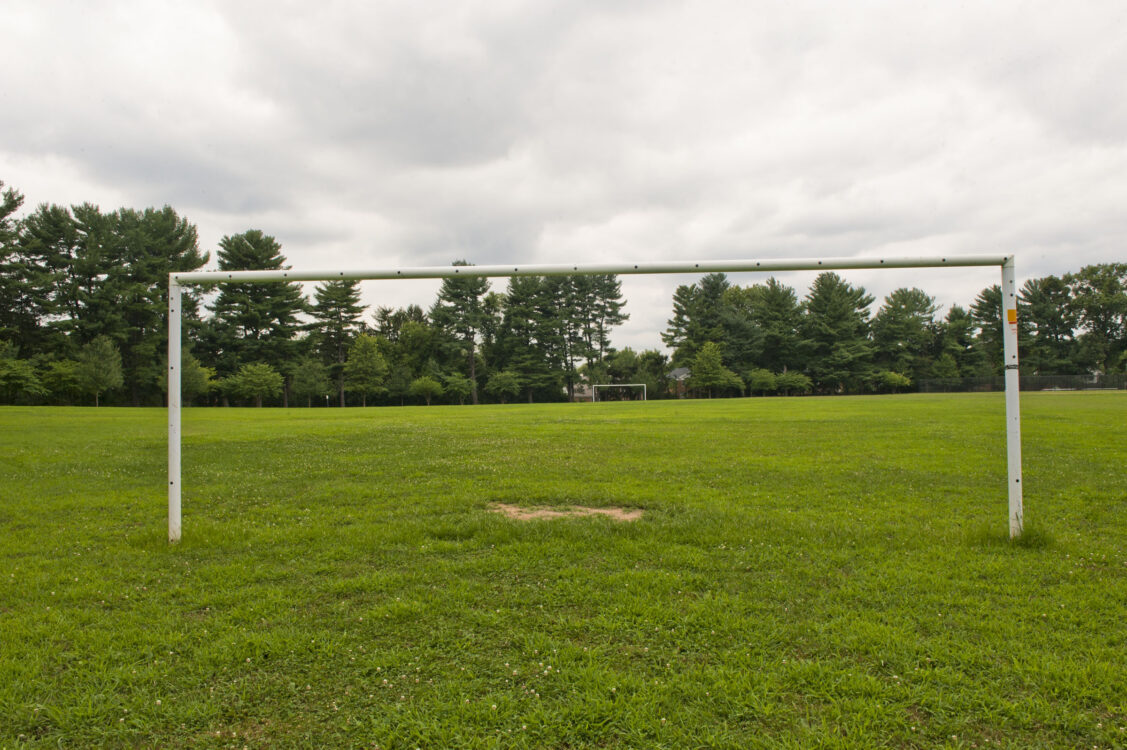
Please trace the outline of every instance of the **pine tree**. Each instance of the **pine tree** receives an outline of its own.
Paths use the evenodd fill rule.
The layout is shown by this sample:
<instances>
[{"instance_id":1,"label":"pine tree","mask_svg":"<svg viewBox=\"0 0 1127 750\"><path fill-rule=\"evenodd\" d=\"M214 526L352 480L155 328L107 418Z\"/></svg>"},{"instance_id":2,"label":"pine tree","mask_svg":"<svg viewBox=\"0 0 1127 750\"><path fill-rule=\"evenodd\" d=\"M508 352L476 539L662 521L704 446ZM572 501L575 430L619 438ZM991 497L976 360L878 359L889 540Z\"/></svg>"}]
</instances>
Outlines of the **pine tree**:
<instances>
[{"instance_id":1,"label":"pine tree","mask_svg":"<svg viewBox=\"0 0 1127 750\"><path fill-rule=\"evenodd\" d=\"M4 183L0 180L0 341L18 342L26 347L28 330L37 327L40 315L34 311L24 311L27 305L24 301L28 295L27 265L19 254L17 241L19 224L14 215L23 203L24 197L12 188L3 190Z\"/></svg>"},{"instance_id":2,"label":"pine tree","mask_svg":"<svg viewBox=\"0 0 1127 750\"><path fill-rule=\"evenodd\" d=\"M78 316L78 300L72 291L73 269L80 254L78 227L69 210L55 205L41 205L23 220L18 239L11 254L12 280L16 294L0 303L0 328L14 331L24 350L47 356L69 356L75 353L65 336L66 332L73 329Z\"/></svg>"},{"instance_id":3,"label":"pine tree","mask_svg":"<svg viewBox=\"0 0 1127 750\"><path fill-rule=\"evenodd\" d=\"M1031 370L1039 374L1074 374L1080 371L1076 358L1078 353L1075 333L1078 323L1076 312L1071 302L1070 291L1065 280L1055 276L1048 276L1038 279L1030 279L1022 287L1019 299L1020 308L1019 318L1026 317L1030 330L1030 340L1027 345L1020 347L1020 361Z\"/></svg>"},{"instance_id":4,"label":"pine tree","mask_svg":"<svg viewBox=\"0 0 1127 750\"><path fill-rule=\"evenodd\" d=\"M385 307L378 307L374 316L376 324L376 332L385 339L393 343L397 341L401 330L408 321L423 324L428 323L426 313L418 306L413 304L403 308L396 309Z\"/></svg>"},{"instance_id":5,"label":"pine tree","mask_svg":"<svg viewBox=\"0 0 1127 750\"><path fill-rule=\"evenodd\" d=\"M802 310L794 289L771 277L763 284L752 302L752 314L763 333L763 342L759 362L763 368L775 373L781 373L799 366L799 330L802 320Z\"/></svg>"},{"instance_id":6,"label":"pine tree","mask_svg":"<svg viewBox=\"0 0 1127 750\"><path fill-rule=\"evenodd\" d=\"M977 347L975 337L977 326L970 312L958 305L952 305L943 321L938 325L939 339L937 350L940 354L937 364L942 361L943 374L935 372L935 377L967 377L980 373L983 366L982 354Z\"/></svg>"},{"instance_id":7,"label":"pine tree","mask_svg":"<svg viewBox=\"0 0 1127 750\"><path fill-rule=\"evenodd\" d=\"M44 357L72 357L75 345L108 335L121 349L124 382L135 405L156 400L163 389L161 359L167 340L167 288L169 272L196 270L208 257L199 251L196 228L169 207L139 211L124 209L105 215L95 206L86 204L69 209L54 205L42 205L22 222L17 253L21 271L21 296L10 309L25 347ZM190 324L194 316L196 300L192 292L185 294L185 313Z\"/></svg>"},{"instance_id":8,"label":"pine tree","mask_svg":"<svg viewBox=\"0 0 1127 750\"><path fill-rule=\"evenodd\" d=\"M296 353L295 336L300 327L297 315L307 307L300 288L297 284L283 282L264 283L230 283L222 285L212 308L213 316L203 330L203 345L211 355L217 371L221 374L230 375L246 362L263 362L283 371ZM219 270L281 270L287 268L280 246L274 238L256 229L220 239L218 256Z\"/></svg>"},{"instance_id":9,"label":"pine tree","mask_svg":"<svg viewBox=\"0 0 1127 750\"><path fill-rule=\"evenodd\" d=\"M194 270L206 263L207 255L200 253L196 228L168 206L161 209L148 208L143 211L122 208L109 217L112 256L119 259L109 271L104 285L114 292L111 299L121 326L118 336L121 346L125 383L135 407L157 395L163 370L161 355L167 348L167 289L169 272ZM185 306L190 320L194 313L195 297L189 292Z\"/></svg>"},{"instance_id":10,"label":"pine tree","mask_svg":"<svg viewBox=\"0 0 1127 750\"><path fill-rule=\"evenodd\" d=\"M587 314L586 282L577 282L578 276L550 276L542 279L540 292L534 304L536 316L541 320L537 335L542 351L549 352L549 360L556 363L564 381L569 401L574 399L575 384L578 378L579 359L589 359L590 353L584 331L584 320Z\"/></svg>"},{"instance_id":11,"label":"pine tree","mask_svg":"<svg viewBox=\"0 0 1127 750\"><path fill-rule=\"evenodd\" d=\"M23 203L25 197L13 188L4 189L4 182L0 179L0 261L7 261L6 253L14 250L15 241L17 236L18 222L13 218L15 213Z\"/></svg>"},{"instance_id":12,"label":"pine tree","mask_svg":"<svg viewBox=\"0 0 1127 750\"><path fill-rule=\"evenodd\" d=\"M1004 326L1002 320L1002 294L1000 286L996 284L980 291L970 309L978 331L976 338L976 344L983 370L982 374L997 375L1003 374L1003 340Z\"/></svg>"},{"instance_id":13,"label":"pine tree","mask_svg":"<svg viewBox=\"0 0 1127 750\"><path fill-rule=\"evenodd\" d=\"M673 362L678 365L689 364L703 345L709 341L721 344L725 342L724 319L724 295L731 285L724 273L713 273L705 276L693 285L678 287L674 295L674 316L668 323L667 331L661 335L664 342L674 349Z\"/></svg>"},{"instance_id":14,"label":"pine tree","mask_svg":"<svg viewBox=\"0 0 1127 750\"><path fill-rule=\"evenodd\" d=\"M869 341L869 318L868 307L874 300L862 287L853 287L834 273L826 272L817 277L807 296L805 306L806 311L801 328L807 361L807 369L817 388L828 393L860 390L865 383L872 368L872 347Z\"/></svg>"},{"instance_id":15,"label":"pine tree","mask_svg":"<svg viewBox=\"0 0 1127 750\"><path fill-rule=\"evenodd\" d=\"M733 285L724 290L721 300L720 325L722 333L720 341L724 366L739 373L759 363L764 348L765 334L755 318L755 311L757 300L762 294L762 286L741 287Z\"/></svg>"},{"instance_id":16,"label":"pine tree","mask_svg":"<svg viewBox=\"0 0 1127 750\"><path fill-rule=\"evenodd\" d=\"M340 404L343 408L345 401L344 366L351 343L361 328L360 319L364 309L360 302L359 282L355 281L335 280L318 285L315 291L315 301L310 311L314 321L312 327L314 342L324 361L329 364L329 376L336 381Z\"/></svg>"},{"instance_id":17,"label":"pine tree","mask_svg":"<svg viewBox=\"0 0 1127 750\"><path fill-rule=\"evenodd\" d=\"M576 361L582 357L589 366L598 351L596 316L598 292L595 276L589 275L572 275L557 278L561 285L566 288L560 296L560 301L567 300L560 307L560 315L574 331Z\"/></svg>"},{"instance_id":18,"label":"pine tree","mask_svg":"<svg viewBox=\"0 0 1127 750\"><path fill-rule=\"evenodd\" d=\"M625 302L622 297L621 284L616 274L600 274L591 277L594 287L593 321L594 327L594 343L599 361L603 360L610 345L610 330L614 327L620 325L629 319L629 314L624 312Z\"/></svg>"},{"instance_id":19,"label":"pine tree","mask_svg":"<svg viewBox=\"0 0 1127 750\"><path fill-rule=\"evenodd\" d=\"M561 378L561 357L557 346L560 309L555 303L553 292L541 277L513 277L510 281L503 305L503 313L495 347L499 361L495 364L516 374L526 389L528 399L531 403L537 390L550 390L553 386L558 389Z\"/></svg>"},{"instance_id":20,"label":"pine tree","mask_svg":"<svg viewBox=\"0 0 1127 750\"><path fill-rule=\"evenodd\" d=\"M900 287L887 296L884 303L872 321L872 335L875 351L875 360L879 367L910 377L916 383L920 378L929 377L936 333L933 317L938 308L935 304L934 299L918 288L908 289Z\"/></svg>"},{"instance_id":21,"label":"pine tree","mask_svg":"<svg viewBox=\"0 0 1127 750\"><path fill-rule=\"evenodd\" d=\"M489 281L483 277L467 275L444 278L437 300L432 308L430 316L435 325L461 344L468 362L468 373L472 385L471 398L472 404L477 404L476 339L486 320L482 297L489 291ZM455 267L469 268L470 264L465 260L454 262Z\"/></svg>"},{"instance_id":22,"label":"pine tree","mask_svg":"<svg viewBox=\"0 0 1127 750\"><path fill-rule=\"evenodd\" d=\"M691 285L679 285L675 290L672 302L673 307L672 316L668 322L666 331L660 335L665 344L676 352L680 351L689 341L692 322L695 296L697 290L695 284ZM675 363L680 364L683 357L678 356Z\"/></svg>"}]
</instances>

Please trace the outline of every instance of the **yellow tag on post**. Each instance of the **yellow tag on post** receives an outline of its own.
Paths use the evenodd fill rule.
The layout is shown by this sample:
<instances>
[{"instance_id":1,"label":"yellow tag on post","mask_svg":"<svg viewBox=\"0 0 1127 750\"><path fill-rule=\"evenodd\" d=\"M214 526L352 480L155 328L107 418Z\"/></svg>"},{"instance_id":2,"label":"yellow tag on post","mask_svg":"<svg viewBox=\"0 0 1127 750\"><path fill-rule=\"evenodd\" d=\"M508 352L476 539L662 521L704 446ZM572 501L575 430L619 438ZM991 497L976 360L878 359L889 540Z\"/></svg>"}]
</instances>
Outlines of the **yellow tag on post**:
<instances>
[{"instance_id":1,"label":"yellow tag on post","mask_svg":"<svg viewBox=\"0 0 1127 750\"><path fill-rule=\"evenodd\" d=\"M1007 310L1007 319L1010 324L1017 324L1017 308Z\"/></svg>"}]
</instances>

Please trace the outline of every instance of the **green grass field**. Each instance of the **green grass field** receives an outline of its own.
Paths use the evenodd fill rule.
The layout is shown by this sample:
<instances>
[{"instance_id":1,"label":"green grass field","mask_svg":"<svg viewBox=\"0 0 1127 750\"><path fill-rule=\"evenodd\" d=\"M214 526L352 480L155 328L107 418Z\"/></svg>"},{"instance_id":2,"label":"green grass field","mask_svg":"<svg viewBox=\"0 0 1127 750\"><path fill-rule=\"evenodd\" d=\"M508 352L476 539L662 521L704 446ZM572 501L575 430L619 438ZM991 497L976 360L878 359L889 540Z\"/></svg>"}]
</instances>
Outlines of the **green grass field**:
<instances>
[{"instance_id":1,"label":"green grass field","mask_svg":"<svg viewBox=\"0 0 1127 750\"><path fill-rule=\"evenodd\" d=\"M0 408L0 747L784 747L1125 747L1127 736L1127 393L1065 393L1023 395L1027 534L1018 545L1007 540L1004 422L1002 394L372 409L184 410L184 541L166 542L165 417L163 410ZM489 511L495 502L537 506L623 506L646 511L633 524L598 518L515 521Z\"/></svg>"}]
</instances>

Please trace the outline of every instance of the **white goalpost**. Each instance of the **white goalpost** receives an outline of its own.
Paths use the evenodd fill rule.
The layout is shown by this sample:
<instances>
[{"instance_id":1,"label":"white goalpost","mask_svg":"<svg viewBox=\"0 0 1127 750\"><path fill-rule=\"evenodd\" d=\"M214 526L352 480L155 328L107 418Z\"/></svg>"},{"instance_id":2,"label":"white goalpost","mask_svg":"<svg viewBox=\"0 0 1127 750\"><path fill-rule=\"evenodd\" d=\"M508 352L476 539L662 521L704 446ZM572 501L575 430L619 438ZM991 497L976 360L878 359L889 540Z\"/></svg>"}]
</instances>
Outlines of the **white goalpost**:
<instances>
[{"instance_id":1,"label":"white goalpost","mask_svg":"<svg viewBox=\"0 0 1127 750\"><path fill-rule=\"evenodd\" d=\"M182 494L181 473L181 312L182 290L185 285L208 286L225 283L255 283L340 280L435 279L458 277L496 277L610 274L699 274L716 273L849 270L887 268L1000 267L1001 276L1005 379L1005 400L1009 522L1010 538L1020 536L1023 526L1017 320L1017 290L1014 256L1008 255L904 258L883 258L698 261L652 262L648 263L457 266L309 271L280 270L173 272L169 276L168 359L168 531L170 543L181 539Z\"/></svg>"},{"instance_id":2,"label":"white goalpost","mask_svg":"<svg viewBox=\"0 0 1127 750\"><path fill-rule=\"evenodd\" d=\"M638 387L642 387L642 400L644 401L648 400L646 390L648 386L644 383L623 383L619 384L592 384L592 404L598 400L597 396L598 390L596 389L602 388L606 389L611 388Z\"/></svg>"}]
</instances>

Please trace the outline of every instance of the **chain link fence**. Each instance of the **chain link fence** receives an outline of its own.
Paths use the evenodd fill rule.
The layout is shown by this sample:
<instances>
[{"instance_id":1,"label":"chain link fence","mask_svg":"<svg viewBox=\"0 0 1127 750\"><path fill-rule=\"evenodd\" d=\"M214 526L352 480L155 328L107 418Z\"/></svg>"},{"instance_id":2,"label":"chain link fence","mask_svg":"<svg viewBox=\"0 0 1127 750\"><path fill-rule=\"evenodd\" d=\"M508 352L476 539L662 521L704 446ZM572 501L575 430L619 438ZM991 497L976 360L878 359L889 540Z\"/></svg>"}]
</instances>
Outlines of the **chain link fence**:
<instances>
[{"instance_id":1,"label":"chain link fence","mask_svg":"<svg viewBox=\"0 0 1127 750\"><path fill-rule=\"evenodd\" d=\"M1114 374L1079 375L1020 375L1020 391L1122 390L1127 389L1127 374L1118 373ZM956 392L978 392L1005 391L1004 376L988 377L946 378L920 379L919 384L919 391L925 393Z\"/></svg>"}]
</instances>

